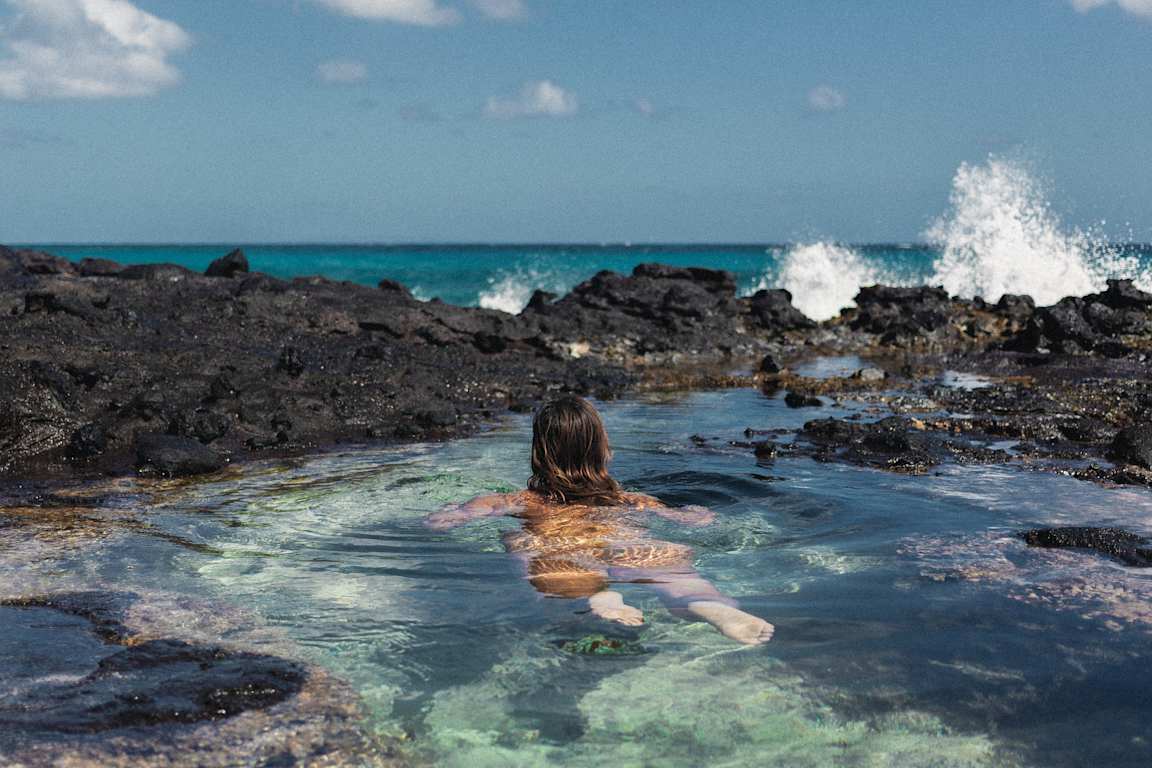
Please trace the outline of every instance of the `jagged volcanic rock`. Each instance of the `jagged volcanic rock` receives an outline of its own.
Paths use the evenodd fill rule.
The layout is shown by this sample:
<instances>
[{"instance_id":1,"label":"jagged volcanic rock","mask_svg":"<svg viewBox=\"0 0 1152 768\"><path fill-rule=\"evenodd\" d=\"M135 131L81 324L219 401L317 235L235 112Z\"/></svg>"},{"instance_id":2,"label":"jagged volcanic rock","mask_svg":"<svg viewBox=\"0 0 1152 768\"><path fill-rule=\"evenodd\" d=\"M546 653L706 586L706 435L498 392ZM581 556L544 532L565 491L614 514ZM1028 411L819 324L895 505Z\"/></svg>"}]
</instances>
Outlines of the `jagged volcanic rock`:
<instances>
[{"instance_id":1,"label":"jagged volcanic rock","mask_svg":"<svg viewBox=\"0 0 1152 768\"><path fill-rule=\"evenodd\" d=\"M228 461L262 452L296 452L335 442L445 438L466 433L512 405L522 409L558 390L611 397L634 384L637 367L778 353L792 329L811 324L777 291L769 301L737 298L734 278L725 271L639 265L631 276L602 272L558 300L540 292L521 315L416 300L402 285L384 279L377 288L313 277L287 281L244 270L244 260L236 251L215 262L211 278L173 264L122 265L93 259L74 264L51 254L0 249L0 393L0 471L25 477L73 472L124 472L140 464L170 475L207 470L209 455ZM183 450L204 460L170 462L140 448L141 435L148 441L186 439Z\"/></svg>"}]
</instances>

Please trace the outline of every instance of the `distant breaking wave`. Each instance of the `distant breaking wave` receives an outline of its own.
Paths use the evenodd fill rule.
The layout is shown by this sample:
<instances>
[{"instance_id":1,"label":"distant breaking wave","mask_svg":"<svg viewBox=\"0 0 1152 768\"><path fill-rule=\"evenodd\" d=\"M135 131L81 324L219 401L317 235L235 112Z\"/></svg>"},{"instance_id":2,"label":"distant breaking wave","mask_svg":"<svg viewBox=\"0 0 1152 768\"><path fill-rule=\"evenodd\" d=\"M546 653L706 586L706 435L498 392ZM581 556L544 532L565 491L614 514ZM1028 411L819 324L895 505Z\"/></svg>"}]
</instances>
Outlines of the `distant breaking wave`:
<instances>
[{"instance_id":1,"label":"distant breaking wave","mask_svg":"<svg viewBox=\"0 0 1152 768\"><path fill-rule=\"evenodd\" d=\"M516 314L523 311L536 288L560 294L567 292L575 281L552 271L526 267L519 267L513 270L488 277L488 288L480 292L477 303L481 308L498 310L512 314Z\"/></svg>"},{"instance_id":2,"label":"distant breaking wave","mask_svg":"<svg viewBox=\"0 0 1152 768\"><path fill-rule=\"evenodd\" d=\"M772 274L761 278L753 290L771 287L783 287L792 294L794 305L810 318L823 320L835 317L842 308L851 306L860 286L888 281L880 265L871 263L850 247L828 242L793 245L779 257Z\"/></svg>"}]
</instances>

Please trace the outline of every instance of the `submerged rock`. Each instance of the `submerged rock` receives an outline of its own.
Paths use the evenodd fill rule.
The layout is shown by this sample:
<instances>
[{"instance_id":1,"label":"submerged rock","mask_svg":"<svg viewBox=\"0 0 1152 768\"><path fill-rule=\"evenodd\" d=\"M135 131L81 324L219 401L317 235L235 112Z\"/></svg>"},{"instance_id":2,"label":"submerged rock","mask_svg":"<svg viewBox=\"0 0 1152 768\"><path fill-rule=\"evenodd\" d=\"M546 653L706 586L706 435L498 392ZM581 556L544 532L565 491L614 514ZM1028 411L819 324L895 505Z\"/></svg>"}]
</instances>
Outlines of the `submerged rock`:
<instances>
[{"instance_id":1,"label":"submerged rock","mask_svg":"<svg viewBox=\"0 0 1152 768\"><path fill-rule=\"evenodd\" d=\"M299 664L274 657L167 639L156 639L128 646L100 660L96 667L74 682L50 683L27 689L23 696L7 697L0 707L0 729L20 730L27 734L90 733L224 719L251 709L260 709L283 701L301 689L305 672Z\"/></svg>"},{"instance_id":2,"label":"submerged rock","mask_svg":"<svg viewBox=\"0 0 1152 768\"><path fill-rule=\"evenodd\" d=\"M944 446L935 444L922 433L910 434L908 422L900 417L889 417L875 422L863 423L832 418L808 421L797 434L798 439L815 449L807 453L820 460L839 460L854 464L908 473L923 473L940 462L938 455L947 452Z\"/></svg>"},{"instance_id":3,"label":"submerged rock","mask_svg":"<svg viewBox=\"0 0 1152 768\"><path fill-rule=\"evenodd\" d=\"M1047 548L1063 548L1092 550L1112 557L1130 566L1137 567L1152 567L1152 549L1147 538L1118 528L1100 527L1060 527L1024 531L1018 534L1029 546Z\"/></svg>"},{"instance_id":4,"label":"submerged rock","mask_svg":"<svg viewBox=\"0 0 1152 768\"><path fill-rule=\"evenodd\" d=\"M93 591L10 598L0 602L0 670L7 688L0 696L0 765L92 765L128 768L170 768L186 765L220 768L239 765L379 766L393 764L382 755L384 751L363 729L356 695L317 667L272 653L201 639L195 626L230 635L234 642L246 631L220 606L196 605L184 598Z\"/></svg>"}]
</instances>

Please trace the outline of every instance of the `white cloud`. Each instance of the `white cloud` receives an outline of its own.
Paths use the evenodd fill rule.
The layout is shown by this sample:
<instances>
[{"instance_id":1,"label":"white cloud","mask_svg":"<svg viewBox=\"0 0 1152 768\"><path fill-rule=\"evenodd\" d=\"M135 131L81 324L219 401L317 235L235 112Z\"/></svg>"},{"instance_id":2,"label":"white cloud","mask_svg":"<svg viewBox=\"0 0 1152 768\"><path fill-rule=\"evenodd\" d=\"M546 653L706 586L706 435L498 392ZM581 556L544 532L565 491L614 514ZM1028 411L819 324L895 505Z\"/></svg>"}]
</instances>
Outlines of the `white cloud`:
<instances>
[{"instance_id":1,"label":"white cloud","mask_svg":"<svg viewBox=\"0 0 1152 768\"><path fill-rule=\"evenodd\" d=\"M578 109L578 100L574 94L548 80L526 82L518 97L489 97L484 112L487 117L505 119L542 116L553 117L563 117L573 115Z\"/></svg>"},{"instance_id":2,"label":"white cloud","mask_svg":"<svg viewBox=\"0 0 1152 768\"><path fill-rule=\"evenodd\" d=\"M523 0L471 0L472 5L484 15L494 19L509 20L520 18L524 15L525 11Z\"/></svg>"},{"instance_id":3,"label":"white cloud","mask_svg":"<svg viewBox=\"0 0 1152 768\"><path fill-rule=\"evenodd\" d=\"M1086 13L1098 8L1110 5L1114 3L1126 12L1136 15L1152 17L1152 0L1072 0L1072 4L1076 10L1082 13Z\"/></svg>"},{"instance_id":4,"label":"white cloud","mask_svg":"<svg viewBox=\"0 0 1152 768\"><path fill-rule=\"evenodd\" d=\"M143 11L127 0L2 0L16 12L0 33L0 99L95 98L149 96L180 81L180 72L168 62L169 55L187 48L192 40L180 26Z\"/></svg>"},{"instance_id":5,"label":"white cloud","mask_svg":"<svg viewBox=\"0 0 1152 768\"><path fill-rule=\"evenodd\" d=\"M372 20L389 21L424 26L441 26L457 23L460 19L459 12L452 8L442 6L435 0L316 0L337 12L353 17Z\"/></svg>"},{"instance_id":6,"label":"white cloud","mask_svg":"<svg viewBox=\"0 0 1152 768\"><path fill-rule=\"evenodd\" d=\"M846 104L846 97L842 91L827 85L821 85L811 90L808 94L807 101L810 108L816 111L834 111L843 108Z\"/></svg>"},{"instance_id":7,"label":"white cloud","mask_svg":"<svg viewBox=\"0 0 1152 768\"><path fill-rule=\"evenodd\" d=\"M363 62L349 59L334 59L320 63L317 68L317 76L322 82L332 84L349 84L364 81L368 76L368 68Z\"/></svg>"}]
</instances>

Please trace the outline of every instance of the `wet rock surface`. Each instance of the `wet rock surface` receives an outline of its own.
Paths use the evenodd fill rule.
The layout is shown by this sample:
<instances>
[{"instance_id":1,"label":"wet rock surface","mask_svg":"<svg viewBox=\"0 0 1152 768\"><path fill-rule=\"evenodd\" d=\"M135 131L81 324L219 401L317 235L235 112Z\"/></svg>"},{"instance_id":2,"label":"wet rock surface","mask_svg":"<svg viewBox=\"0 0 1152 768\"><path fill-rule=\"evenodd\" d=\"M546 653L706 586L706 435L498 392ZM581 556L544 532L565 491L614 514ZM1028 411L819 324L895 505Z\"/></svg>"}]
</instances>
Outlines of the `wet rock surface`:
<instances>
[{"instance_id":1,"label":"wet rock surface","mask_svg":"<svg viewBox=\"0 0 1152 768\"><path fill-rule=\"evenodd\" d=\"M11 598L0 601L0 668L6 683L0 694L0 763L36 765L166 766L173 765L390 765L379 746L360 731L356 696L317 668L269 653L210 642L195 636L155 636L180 630L148 621L148 616L164 616L168 610L132 593L89 591Z\"/></svg>"},{"instance_id":2,"label":"wet rock surface","mask_svg":"<svg viewBox=\"0 0 1152 768\"><path fill-rule=\"evenodd\" d=\"M1082 297L1066 297L1053 306L1038 309L1020 332L1005 344L1006 348L1031 352L1046 350L1067 353L1095 352L1107 357L1124 357L1148 348L1152 335L1152 295L1137 289L1130 280L1108 280L1106 291Z\"/></svg>"},{"instance_id":3,"label":"wet rock surface","mask_svg":"<svg viewBox=\"0 0 1152 768\"><path fill-rule=\"evenodd\" d=\"M787 371L759 375L760 387L770 396L785 390L784 405L799 405L801 394L838 402L843 398L868 404L864 411L849 418L811 420L795 433L794 442L782 448L782 453L895 471L921 473L943 463L974 464L1011 464L1024 469L1058 473L1099 483L1152 486L1152 472L1147 463L1152 457L1152 371L1147 361L1136 357L1116 359L1094 354L1027 355L991 349L940 355L905 355L898 359L878 357L882 367L866 367L851 375L809 379Z\"/></svg>"},{"instance_id":4,"label":"wet rock surface","mask_svg":"<svg viewBox=\"0 0 1152 768\"><path fill-rule=\"evenodd\" d=\"M1118 528L1098 527L1060 527L1024 531L1017 535L1031 547L1091 550L1114 558L1127 565L1135 567L1152 567L1152 542L1141 536Z\"/></svg>"}]
</instances>

